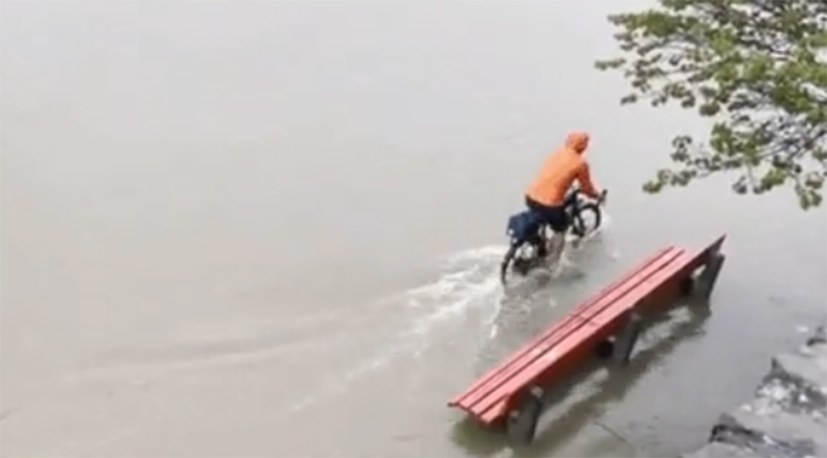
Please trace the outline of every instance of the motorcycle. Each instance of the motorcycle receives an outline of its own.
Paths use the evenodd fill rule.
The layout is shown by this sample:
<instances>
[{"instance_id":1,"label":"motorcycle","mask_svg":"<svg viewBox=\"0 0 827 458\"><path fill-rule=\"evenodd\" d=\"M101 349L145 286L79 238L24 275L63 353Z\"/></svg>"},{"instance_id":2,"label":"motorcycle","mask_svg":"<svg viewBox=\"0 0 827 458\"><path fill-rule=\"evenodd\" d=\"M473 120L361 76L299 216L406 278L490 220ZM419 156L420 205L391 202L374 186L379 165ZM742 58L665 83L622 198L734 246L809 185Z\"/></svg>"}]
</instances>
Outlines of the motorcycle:
<instances>
[{"instance_id":1,"label":"motorcycle","mask_svg":"<svg viewBox=\"0 0 827 458\"><path fill-rule=\"evenodd\" d=\"M501 283L506 287L508 274L513 272L521 276L527 275L530 271L543 263L551 252L550 242L554 233L551 227L543 222L541 216L530 210L525 210L509 217L505 233L509 236L509 247L502 261L500 271ZM569 223L566 233L567 238L573 237L575 245L599 228L602 220L601 208L608 192L604 190L596 201L585 198L579 188L572 188L567 194L564 201L564 209Z\"/></svg>"}]
</instances>

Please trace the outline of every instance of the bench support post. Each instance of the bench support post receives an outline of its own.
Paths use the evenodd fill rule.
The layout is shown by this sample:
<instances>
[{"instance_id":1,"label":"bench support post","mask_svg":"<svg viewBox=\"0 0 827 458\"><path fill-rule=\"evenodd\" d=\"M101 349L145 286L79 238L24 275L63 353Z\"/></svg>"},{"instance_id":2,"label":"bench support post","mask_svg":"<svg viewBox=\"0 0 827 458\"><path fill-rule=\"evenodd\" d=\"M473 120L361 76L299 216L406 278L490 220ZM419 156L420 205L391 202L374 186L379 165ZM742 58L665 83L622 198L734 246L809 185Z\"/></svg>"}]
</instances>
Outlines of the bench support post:
<instances>
[{"instance_id":1,"label":"bench support post","mask_svg":"<svg viewBox=\"0 0 827 458\"><path fill-rule=\"evenodd\" d=\"M613 360L617 363L624 365L628 363L635 345L640 333L642 325L642 317L636 312L632 312L627 319L622 330L618 335L614 343L613 352Z\"/></svg>"},{"instance_id":2,"label":"bench support post","mask_svg":"<svg viewBox=\"0 0 827 458\"><path fill-rule=\"evenodd\" d=\"M695 289L695 284L696 282L694 276L691 274L680 280L679 286L679 290L682 297L686 297L691 296Z\"/></svg>"},{"instance_id":3,"label":"bench support post","mask_svg":"<svg viewBox=\"0 0 827 458\"><path fill-rule=\"evenodd\" d=\"M725 260L725 255L716 250L717 251L711 253L707 262L703 270L698 277L698 293L702 299L707 300L709 299Z\"/></svg>"},{"instance_id":4,"label":"bench support post","mask_svg":"<svg viewBox=\"0 0 827 458\"><path fill-rule=\"evenodd\" d=\"M506 432L509 440L517 444L524 445L528 445L533 441L536 431L543 405L543 389L537 386L534 386L517 409L511 411L506 420Z\"/></svg>"}]
</instances>

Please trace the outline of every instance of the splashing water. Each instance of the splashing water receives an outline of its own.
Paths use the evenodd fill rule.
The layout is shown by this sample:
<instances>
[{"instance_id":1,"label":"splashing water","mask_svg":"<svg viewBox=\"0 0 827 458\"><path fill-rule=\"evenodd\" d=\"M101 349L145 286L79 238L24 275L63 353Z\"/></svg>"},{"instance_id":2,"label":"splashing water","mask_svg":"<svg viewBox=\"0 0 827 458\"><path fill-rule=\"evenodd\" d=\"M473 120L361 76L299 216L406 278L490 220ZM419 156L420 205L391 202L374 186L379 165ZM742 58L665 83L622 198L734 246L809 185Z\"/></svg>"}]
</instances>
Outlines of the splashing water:
<instances>
[{"instance_id":1,"label":"splashing water","mask_svg":"<svg viewBox=\"0 0 827 458\"><path fill-rule=\"evenodd\" d=\"M332 375L322 387L292 406L289 410L295 412L346 391L349 385L364 377L376 372L403 358L416 357L435 343L431 337L440 326L449 324L465 316L468 310L478 307L493 306L497 303L496 296L499 292L499 283L496 273L499 260L505 251L505 246L487 246L452 255L443 264L443 273L433 282L407 290L396 296L383 300L405 305L405 312L412 315L405 328L393 334L390 340L374 346L377 350L345 372Z\"/></svg>"},{"instance_id":2,"label":"splashing water","mask_svg":"<svg viewBox=\"0 0 827 458\"><path fill-rule=\"evenodd\" d=\"M372 347L379 349L344 373L334 374L323 387L290 408L294 412L346 391L349 385L404 358L416 357L440 342L434 342L433 336L440 327L456 324L457 320L464 320L471 311L481 311L490 313L491 319L485 320L493 338L497 333L496 319L503 311L503 293L498 276L499 264L507 249L506 245L489 245L452 254L443 260L440 275L435 281L409 289L391 298L386 298L381 302L402 303L410 316L404 328L392 334L392 338ZM611 220L608 214L604 213L603 223L599 229L585 237L576 248L569 242L559 261L560 265L552 275L560 275L561 271L576 264L571 255L572 250L576 252L604 232ZM557 303L551 298L548 305L553 306Z\"/></svg>"}]
</instances>

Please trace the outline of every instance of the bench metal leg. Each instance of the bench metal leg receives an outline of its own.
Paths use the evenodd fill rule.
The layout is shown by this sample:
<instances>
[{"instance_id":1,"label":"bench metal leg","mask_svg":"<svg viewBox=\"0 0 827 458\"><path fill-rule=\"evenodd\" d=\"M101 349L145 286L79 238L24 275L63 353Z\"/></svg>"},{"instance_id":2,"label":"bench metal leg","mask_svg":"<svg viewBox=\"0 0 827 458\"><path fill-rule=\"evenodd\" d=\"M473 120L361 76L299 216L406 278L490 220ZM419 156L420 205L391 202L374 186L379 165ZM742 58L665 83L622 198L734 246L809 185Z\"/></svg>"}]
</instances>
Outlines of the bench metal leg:
<instances>
[{"instance_id":1,"label":"bench metal leg","mask_svg":"<svg viewBox=\"0 0 827 458\"><path fill-rule=\"evenodd\" d=\"M614 337L610 337L609 339L599 342L594 349L596 357L602 360L605 360L613 356L615 344L615 340Z\"/></svg>"},{"instance_id":2,"label":"bench metal leg","mask_svg":"<svg viewBox=\"0 0 827 458\"><path fill-rule=\"evenodd\" d=\"M679 286L679 290L682 297L687 297L692 295L695 290L695 285L696 281L693 275L689 275L681 280Z\"/></svg>"},{"instance_id":3,"label":"bench metal leg","mask_svg":"<svg viewBox=\"0 0 827 458\"><path fill-rule=\"evenodd\" d=\"M639 313L633 312L628 318L622 330L617 337L614 343L613 350L613 360L617 363L623 365L627 364L630 359L633 350L642 328L642 318Z\"/></svg>"},{"instance_id":4,"label":"bench metal leg","mask_svg":"<svg viewBox=\"0 0 827 458\"><path fill-rule=\"evenodd\" d=\"M520 445L526 445L532 442L536 433L536 429L543 406L543 392L542 388L535 386L530 391L519 408L511 411L508 416L506 422L506 430L509 440Z\"/></svg>"},{"instance_id":5,"label":"bench metal leg","mask_svg":"<svg viewBox=\"0 0 827 458\"><path fill-rule=\"evenodd\" d=\"M697 289L700 297L705 300L709 299L725 260L725 255L719 252L711 253L709 260L703 270L698 277L698 285Z\"/></svg>"}]
</instances>

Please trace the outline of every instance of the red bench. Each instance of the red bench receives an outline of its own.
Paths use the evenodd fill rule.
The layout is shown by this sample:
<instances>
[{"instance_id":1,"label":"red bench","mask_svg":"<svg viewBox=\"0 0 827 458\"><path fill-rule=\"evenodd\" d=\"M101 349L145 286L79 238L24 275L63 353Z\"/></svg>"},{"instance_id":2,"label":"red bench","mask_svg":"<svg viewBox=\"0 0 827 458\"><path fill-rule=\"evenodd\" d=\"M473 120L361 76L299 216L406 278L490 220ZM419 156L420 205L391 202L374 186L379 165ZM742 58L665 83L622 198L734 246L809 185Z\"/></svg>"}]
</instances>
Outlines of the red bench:
<instances>
[{"instance_id":1,"label":"red bench","mask_svg":"<svg viewBox=\"0 0 827 458\"><path fill-rule=\"evenodd\" d=\"M542 407L543 387L570 374L600 348L611 354L613 359L622 364L628 361L641 328L641 313L665 304L687 294L696 294L708 300L725 257L719 250L726 236L722 236L702 250L696 251L670 246L656 253L629 273L578 306L563 319L525 345L498 366L490 370L467 389L449 402L449 406L461 409L485 426L505 425L509 436L519 442L531 442Z\"/></svg>"}]
</instances>

